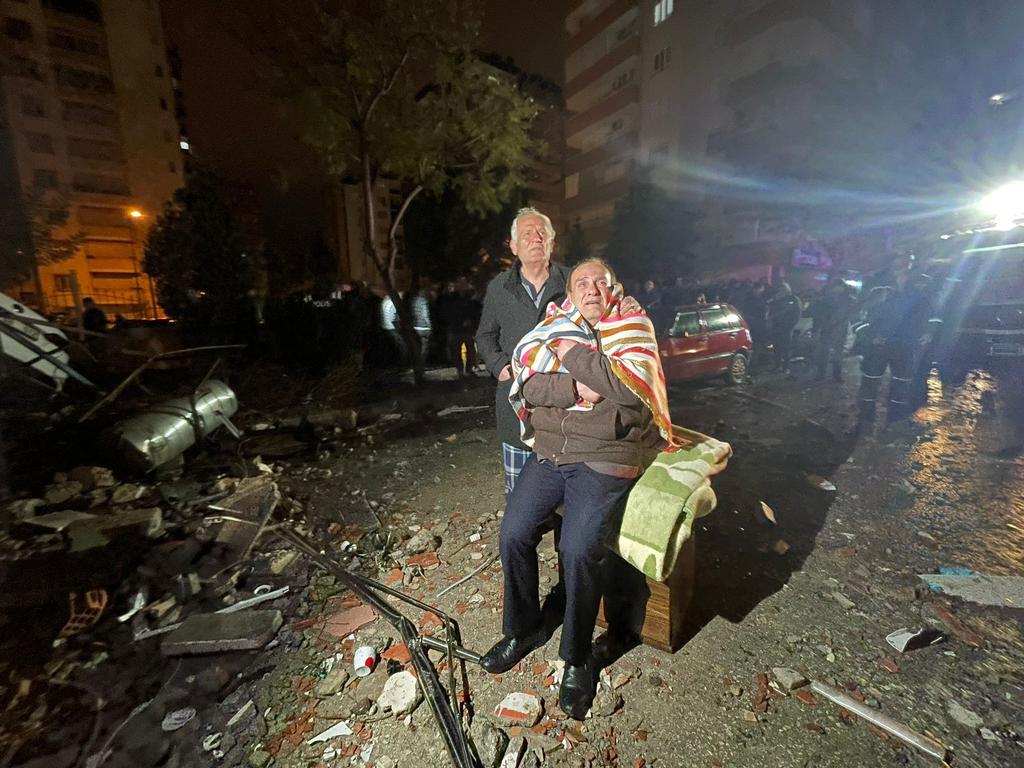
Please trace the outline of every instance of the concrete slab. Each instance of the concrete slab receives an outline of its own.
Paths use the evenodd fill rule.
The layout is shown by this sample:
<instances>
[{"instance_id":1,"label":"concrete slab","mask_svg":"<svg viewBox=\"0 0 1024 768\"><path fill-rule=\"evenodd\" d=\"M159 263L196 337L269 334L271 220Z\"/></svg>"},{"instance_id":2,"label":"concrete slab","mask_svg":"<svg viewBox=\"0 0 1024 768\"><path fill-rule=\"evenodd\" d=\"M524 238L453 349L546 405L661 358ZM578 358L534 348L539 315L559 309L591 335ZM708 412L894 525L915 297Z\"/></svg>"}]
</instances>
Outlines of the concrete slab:
<instances>
[{"instance_id":1,"label":"concrete slab","mask_svg":"<svg viewBox=\"0 0 1024 768\"><path fill-rule=\"evenodd\" d=\"M256 649L261 648L273 639L283 622L281 611L249 611L226 614L201 614L188 617L179 628L168 635L161 644L161 652L167 656L192 655Z\"/></svg>"}]
</instances>

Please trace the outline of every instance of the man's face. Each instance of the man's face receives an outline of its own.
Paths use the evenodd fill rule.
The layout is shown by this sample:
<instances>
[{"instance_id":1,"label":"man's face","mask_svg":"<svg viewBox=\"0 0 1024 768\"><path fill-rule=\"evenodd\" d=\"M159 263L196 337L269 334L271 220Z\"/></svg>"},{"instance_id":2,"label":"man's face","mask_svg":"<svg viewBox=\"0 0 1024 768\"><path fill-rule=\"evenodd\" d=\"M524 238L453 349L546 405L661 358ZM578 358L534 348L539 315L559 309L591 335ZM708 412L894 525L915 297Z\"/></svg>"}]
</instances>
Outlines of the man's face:
<instances>
[{"instance_id":1,"label":"man's face","mask_svg":"<svg viewBox=\"0 0 1024 768\"><path fill-rule=\"evenodd\" d=\"M598 322L605 312L611 299L611 280L607 270L599 263L587 263L575 270L572 274L569 289L569 296L573 303L580 311L589 323L594 324Z\"/></svg>"},{"instance_id":2,"label":"man's face","mask_svg":"<svg viewBox=\"0 0 1024 768\"><path fill-rule=\"evenodd\" d=\"M518 257L524 265L535 266L548 263L552 252L553 244L553 238L549 236L544 218L534 214L527 214L518 219L516 240L509 242L512 253Z\"/></svg>"}]
</instances>

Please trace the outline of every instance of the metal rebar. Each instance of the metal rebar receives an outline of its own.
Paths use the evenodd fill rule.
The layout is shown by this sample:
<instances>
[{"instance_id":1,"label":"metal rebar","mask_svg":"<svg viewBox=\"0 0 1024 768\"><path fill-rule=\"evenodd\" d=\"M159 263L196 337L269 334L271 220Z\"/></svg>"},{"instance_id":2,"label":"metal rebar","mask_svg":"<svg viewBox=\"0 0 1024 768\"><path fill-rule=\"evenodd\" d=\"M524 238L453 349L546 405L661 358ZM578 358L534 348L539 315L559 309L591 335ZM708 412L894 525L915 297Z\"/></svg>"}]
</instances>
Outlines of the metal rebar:
<instances>
[{"instance_id":1,"label":"metal rebar","mask_svg":"<svg viewBox=\"0 0 1024 768\"><path fill-rule=\"evenodd\" d=\"M304 553L311 562L335 577L395 626L409 650L417 681L424 695L424 699L435 718L449 754L456 768L483 768L482 763L464 729L456 707L447 698L436 669L427 655L426 648L439 646L452 657L464 658L457 651L454 643L460 639L457 622L442 611L368 578L352 572L322 553L308 538L287 527L274 530L278 536ZM422 636L412 622L382 598L378 593L390 595L422 610L432 612L443 620L451 635L445 642ZM463 664L463 680L467 679ZM458 650L470 654L459 646Z\"/></svg>"},{"instance_id":2,"label":"metal rebar","mask_svg":"<svg viewBox=\"0 0 1024 768\"><path fill-rule=\"evenodd\" d=\"M888 716L854 699L831 686L815 681L810 684L811 689L841 707L848 710L925 754L945 764L948 750L940 743L911 729Z\"/></svg>"}]
</instances>

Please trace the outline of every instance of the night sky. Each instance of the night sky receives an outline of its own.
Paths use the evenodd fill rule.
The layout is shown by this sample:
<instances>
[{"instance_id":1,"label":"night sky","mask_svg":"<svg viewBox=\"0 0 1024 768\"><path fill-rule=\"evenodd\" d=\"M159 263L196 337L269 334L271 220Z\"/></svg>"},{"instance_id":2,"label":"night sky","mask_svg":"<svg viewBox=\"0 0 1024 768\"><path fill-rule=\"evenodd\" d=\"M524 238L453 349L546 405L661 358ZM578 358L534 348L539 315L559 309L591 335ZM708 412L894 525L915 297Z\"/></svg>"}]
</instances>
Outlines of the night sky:
<instances>
[{"instance_id":1,"label":"night sky","mask_svg":"<svg viewBox=\"0 0 1024 768\"><path fill-rule=\"evenodd\" d=\"M177 46L181 55L188 133L196 158L227 178L253 184L263 205L264 221L272 248L304 250L320 230L324 177L312 152L302 143L297 126L290 121L282 105L262 91L255 77L255 60L235 33L248 5L244 0L161 0L167 45ZM516 3L488 0L481 47L512 58L525 70L562 82L564 0L522 0Z\"/></svg>"}]
</instances>

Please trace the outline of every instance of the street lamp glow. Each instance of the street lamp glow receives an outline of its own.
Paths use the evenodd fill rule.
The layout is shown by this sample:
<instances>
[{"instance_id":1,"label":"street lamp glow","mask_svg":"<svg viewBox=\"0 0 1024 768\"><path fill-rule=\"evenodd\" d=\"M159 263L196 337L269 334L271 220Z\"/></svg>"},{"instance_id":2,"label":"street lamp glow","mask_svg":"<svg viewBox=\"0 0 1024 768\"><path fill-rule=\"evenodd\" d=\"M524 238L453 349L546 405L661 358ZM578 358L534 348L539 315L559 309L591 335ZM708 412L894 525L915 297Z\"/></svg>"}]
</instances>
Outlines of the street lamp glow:
<instances>
[{"instance_id":1,"label":"street lamp glow","mask_svg":"<svg viewBox=\"0 0 1024 768\"><path fill-rule=\"evenodd\" d=\"M129 211L129 216L134 219L139 219L143 217L143 213L137 209L133 209Z\"/></svg>"},{"instance_id":2,"label":"street lamp glow","mask_svg":"<svg viewBox=\"0 0 1024 768\"><path fill-rule=\"evenodd\" d=\"M1007 184L997 189L981 201L980 208L987 214L994 217L996 228L1005 230L1013 228L1018 219L1024 218L1024 181L1015 181Z\"/></svg>"}]
</instances>

